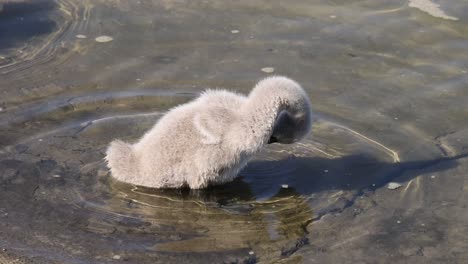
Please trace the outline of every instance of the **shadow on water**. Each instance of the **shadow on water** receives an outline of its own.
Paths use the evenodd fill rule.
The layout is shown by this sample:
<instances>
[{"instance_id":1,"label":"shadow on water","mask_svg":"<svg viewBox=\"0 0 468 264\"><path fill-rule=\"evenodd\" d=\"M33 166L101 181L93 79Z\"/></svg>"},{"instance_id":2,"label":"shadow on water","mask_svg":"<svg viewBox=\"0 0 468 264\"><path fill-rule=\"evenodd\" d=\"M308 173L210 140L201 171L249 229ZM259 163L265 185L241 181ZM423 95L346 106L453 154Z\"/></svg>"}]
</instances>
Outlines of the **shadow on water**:
<instances>
[{"instance_id":1,"label":"shadow on water","mask_svg":"<svg viewBox=\"0 0 468 264\"><path fill-rule=\"evenodd\" d=\"M463 158L468 156L468 154L462 154L452 157L446 157L429 160L413 161L390 163L380 161L372 157L363 155L352 155L334 159L322 158L295 157L283 160L271 161L252 161L242 173L253 189L259 180L264 180L264 175L257 179L256 171L269 170L273 167L281 167L290 166L294 168L293 175L273 175L268 180L269 184L279 186L283 184L288 184L294 187L302 194L307 195L318 192L332 190L358 190L364 188L368 188L374 190L383 186L394 179L400 176L407 171L424 169L433 167L434 171L452 168L457 166L457 159ZM411 174L403 178L399 178L400 181L408 181L418 176L416 170L415 174ZM435 167L434 165L444 162L442 167Z\"/></svg>"},{"instance_id":2,"label":"shadow on water","mask_svg":"<svg viewBox=\"0 0 468 264\"><path fill-rule=\"evenodd\" d=\"M48 0L42 0L38 1L7 2L2 4L0 2L0 51L17 46L18 44L23 45L29 40L34 37L48 34L54 31L57 27L56 23L48 17L48 13L54 11L57 7L55 2Z\"/></svg>"}]
</instances>

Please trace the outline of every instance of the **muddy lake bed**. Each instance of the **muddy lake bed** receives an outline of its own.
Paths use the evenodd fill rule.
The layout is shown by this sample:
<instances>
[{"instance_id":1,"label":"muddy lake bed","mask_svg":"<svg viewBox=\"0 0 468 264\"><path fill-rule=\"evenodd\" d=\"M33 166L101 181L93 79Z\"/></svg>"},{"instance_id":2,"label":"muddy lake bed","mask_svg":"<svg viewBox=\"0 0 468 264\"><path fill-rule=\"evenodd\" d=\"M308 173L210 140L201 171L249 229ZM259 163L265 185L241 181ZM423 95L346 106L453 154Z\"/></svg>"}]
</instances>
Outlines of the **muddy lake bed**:
<instances>
[{"instance_id":1,"label":"muddy lake bed","mask_svg":"<svg viewBox=\"0 0 468 264\"><path fill-rule=\"evenodd\" d=\"M209 1L15 0L0 3L0 263L451 263L466 263L468 259L468 120L468 2L460 0L434 1L425 0L345 1ZM137 139L170 108L194 99L206 88L221 88L246 94L258 80L272 74L286 75L300 82L311 96L315 122L311 136L294 145L270 145L251 162L234 182L202 190L156 190L120 183L111 178L103 160L106 147L114 137L130 141Z\"/></svg>"}]
</instances>

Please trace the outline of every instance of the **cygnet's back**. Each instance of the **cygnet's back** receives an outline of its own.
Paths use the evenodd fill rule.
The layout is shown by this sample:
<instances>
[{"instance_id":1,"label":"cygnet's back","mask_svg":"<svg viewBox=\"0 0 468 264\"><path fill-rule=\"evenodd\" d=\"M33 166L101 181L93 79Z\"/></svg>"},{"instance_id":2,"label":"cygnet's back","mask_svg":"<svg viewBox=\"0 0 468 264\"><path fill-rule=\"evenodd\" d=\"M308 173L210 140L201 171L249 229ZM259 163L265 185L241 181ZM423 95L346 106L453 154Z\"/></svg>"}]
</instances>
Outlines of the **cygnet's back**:
<instances>
[{"instance_id":1,"label":"cygnet's back","mask_svg":"<svg viewBox=\"0 0 468 264\"><path fill-rule=\"evenodd\" d=\"M106 158L113 177L121 181L144 186L158 188L176 188L185 185L195 189L206 187L209 184L218 184L230 181L235 178L248 161L266 142L260 142L249 147L246 143L255 138L250 136L251 130L255 133L251 123L245 123L246 118L244 109L249 98L241 95L222 90L209 90L193 101L179 106L172 109L163 117L133 146L118 140L112 142L108 148ZM270 131L263 131L269 137L275 124L271 124ZM284 79L289 80L283 77L275 77Z\"/></svg>"}]
</instances>

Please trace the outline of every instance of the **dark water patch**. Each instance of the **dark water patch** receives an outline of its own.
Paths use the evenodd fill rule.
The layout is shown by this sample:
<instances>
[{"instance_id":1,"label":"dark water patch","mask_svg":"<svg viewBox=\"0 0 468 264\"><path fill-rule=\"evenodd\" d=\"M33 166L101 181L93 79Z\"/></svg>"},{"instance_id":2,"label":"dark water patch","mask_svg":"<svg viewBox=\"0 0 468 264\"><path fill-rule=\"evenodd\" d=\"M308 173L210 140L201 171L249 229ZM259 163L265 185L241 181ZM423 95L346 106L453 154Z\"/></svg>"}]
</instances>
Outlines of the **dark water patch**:
<instances>
[{"instance_id":1,"label":"dark water patch","mask_svg":"<svg viewBox=\"0 0 468 264\"><path fill-rule=\"evenodd\" d=\"M0 51L14 47L27 45L28 41L35 37L46 35L53 32L57 29L57 24L49 16L50 13L57 9L57 4L53 1L47 0L8 2L1 4L0 9Z\"/></svg>"}]
</instances>

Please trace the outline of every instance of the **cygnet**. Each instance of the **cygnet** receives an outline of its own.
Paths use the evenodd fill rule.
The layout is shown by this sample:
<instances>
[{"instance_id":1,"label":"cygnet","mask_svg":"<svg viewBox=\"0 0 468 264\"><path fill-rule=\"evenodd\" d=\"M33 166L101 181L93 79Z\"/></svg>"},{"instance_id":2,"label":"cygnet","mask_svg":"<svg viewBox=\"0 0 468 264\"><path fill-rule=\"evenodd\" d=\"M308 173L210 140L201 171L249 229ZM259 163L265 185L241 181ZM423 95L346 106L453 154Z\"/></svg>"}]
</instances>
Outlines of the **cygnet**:
<instances>
[{"instance_id":1,"label":"cygnet","mask_svg":"<svg viewBox=\"0 0 468 264\"><path fill-rule=\"evenodd\" d=\"M187 186L193 189L199 189L212 185L225 183L233 180L252 157L267 144L274 143L290 144L301 140L310 133L312 122L311 108L308 96L298 83L286 77L275 76L264 79L257 83L248 96L223 90L207 90L194 100L171 109L139 140L134 145L118 140L111 142L107 150L105 159L113 177L122 182L154 188L176 188Z\"/></svg>"}]
</instances>

